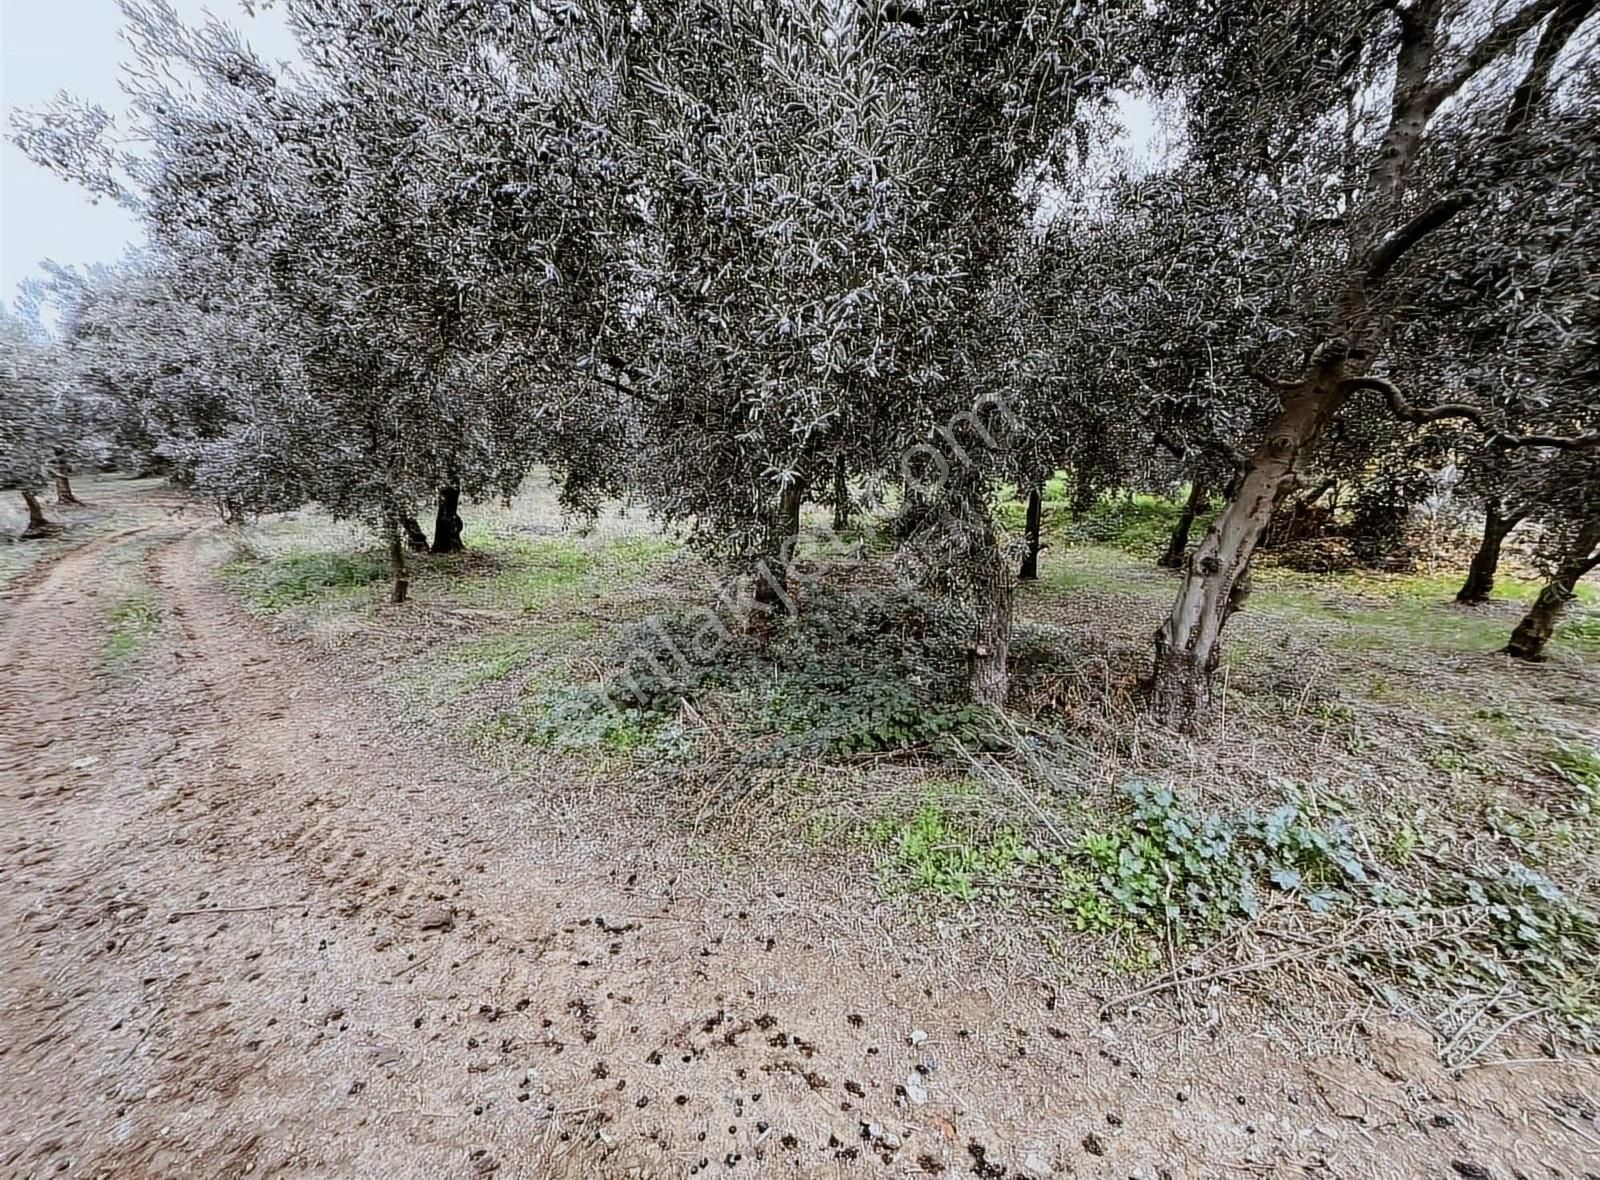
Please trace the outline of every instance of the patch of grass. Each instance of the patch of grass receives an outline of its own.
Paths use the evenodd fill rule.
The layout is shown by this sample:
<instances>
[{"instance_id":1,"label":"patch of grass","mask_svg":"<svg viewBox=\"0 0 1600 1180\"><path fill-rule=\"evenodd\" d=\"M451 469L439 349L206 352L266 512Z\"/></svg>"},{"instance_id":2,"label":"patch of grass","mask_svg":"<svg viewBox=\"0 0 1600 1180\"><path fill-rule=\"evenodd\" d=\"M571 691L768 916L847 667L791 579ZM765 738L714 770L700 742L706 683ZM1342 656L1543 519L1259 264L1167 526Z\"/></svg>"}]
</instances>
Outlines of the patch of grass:
<instances>
[{"instance_id":1,"label":"patch of grass","mask_svg":"<svg viewBox=\"0 0 1600 1180\"><path fill-rule=\"evenodd\" d=\"M1268 895L1294 898L1311 914L1338 918L1347 931L1358 916L1372 922L1373 935L1329 951L1328 961L1401 1001L1431 1003L1459 995L1497 993L1500 1015L1546 1012L1580 1043L1592 1044L1600 1025L1600 979L1591 968L1600 951L1600 919L1585 900L1560 888L1534 865L1572 856L1574 825L1543 814L1494 811L1484 821L1497 835L1494 860L1466 863L1438 827L1444 818L1430 811L1386 818L1384 838L1371 839L1336 806L1295 797L1266 813L1199 811L1167 787L1134 783L1119 816L1081 810L1075 823L1059 816L1042 848L1025 830L965 818L981 809L932 797L908 817L881 820L871 828L890 882L948 899L1009 905L1042 897L1049 913L1074 932L1111 936L1110 965L1135 968L1156 963L1160 946L1202 946L1244 923L1282 920L1283 907L1266 907ZM1564 764L1586 782L1600 771L1592 750L1565 757ZM1052 836L1068 831L1064 847Z\"/></svg>"},{"instance_id":2,"label":"patch of grass","mask_svg":"<svg viewBox=\"0 0 1600 1180\"><path fill-rule=\"evenodd\" d=\"M0 538L0 592L6 590L12 582L23 575L47 552L41 542L16 542L6 538Z\"/></svg>"},{"instance_id":3,"label":"patch of grass","mask_svg":"<svg viewBox=\"0 0 1600 1180\"><path fill-rule=\"evenodd\" d=\"M587 599L626 587L645 579L663 559L676 553L680 547L668 538L642 536L593 541L565 537L536 539L495 536L464 556L468 562L483 554L492 558L491 569L484 574L468 573L454 588L464 599L535 613L557 604Z\"/></svg>"},{"instance_id":4,"label":"patch of grass","mask_svg":"<svg viewBox=\"0 0 1600 1180\"><path fill-rule=\"evenodd\" d=\"M725 620L708 609L656 616L621 631L602 658L609 672L579 691L534 696L519 722L524 740L558 748L623 748L642 744L624 736L636 729L648 736L678 717L686 704L722 719L721 730L736 737L734 757L748 766L779 766L795 758L835 758L886 752L953 753L956 742L966 748L998 748L996 718L966 701L964 646L968 630L917 595L893 591L847 591L818 585L810 591L801 617L776 619L765 642L745 632L742 620Z\"/></svg>"},{"instance_id":5,"label":"patch of grass","mask_svg":"<svg viewBox=\"0 0 1600 1180\"><path fill-rule=\"evenodd\" d=\"M655 757L680 758L689 752L687 741L675 717L662 712L616 705L604 692L591 686L567 684L542 689L526 702L507 736L514 736L526 744L564 752L593 751L608 755L631 756L649 751Z\"/></svg>"},{"instance_id":6,"label":"patch of grass","mask_svg":"<svg viewBox=\"0 0 1600 1180\"><path fill-rule=\"evenodd\" d=\"M162 616L154 597L146 590L121 599L111 609L106 619L107 635L103 653L105 662L114 668L127 664L142 652L159 628Z\"/></svg>"},{"instance_id":7,"label":"patch of grass","mask_svg":"<svg viewBox=\"0 0 1600 1180\"><path fill-rule=\"evenodd\" d=\"M223 575L240 588L251 608L269 613L326 600L354 595L388 578L387 560L376 554L348 554L337 552L291 552L268 557L243 556L223 566Z\"/></svg>"},{"instance_id":8,"label":"patch of grass","mask_svg":"<svg viewBox=\"0 0 1600 1180\"><path fill-rule=\"evenodd\" d=\"M1153 601L1169 600L1176 592L1176 582L1167 580L1154 572L1150 562L1131 559L1126 550L1107 545L1077 545L1048 562L1041 562L1041 584L1053 590L1071 591L1084 590L1115 593L1135 598Z\"/></svg>"},{"instance_id":9,"label":"patch of grass","mask_svg":"<svg viewBox=\"0 0 1600 1180\"><path fill-rule=\"evenodd\" d=\"M1583 816L1593 816L1596 802L1600 802L1600 749L1590 745L1573 743L1557 746L1550 756L1550 764L1557 774L1578 792L1577 811Z\"/></svg>"},{"instance_id":10,"label":"patch of grass","mask_svg":"<svg viewBox=\"0 0 1600 1180\"><path fill-rule=\"evenodd\" d=\"M1579 652L1586 656L1600 656L1600 610L1578 610L1569 606L1567 615L1558 626L1551 642L1557 649L1566 648ZM1580 586L1580 591L1589 591L1592 587Z\"/></svg>"},{"instance_id":11,"label":"patch of grass","mask_svg":"<svg viewBox=\"0 0 1600 1180\"><path fill-rule=\"evenodd\" d=\"M905 821L881 821L874 829L874 840L886 849L885 870L889 880L913 889L928 890L959 901L972 901L980 887L1002 885L1020 868L1035 861L1038 855L1016 830L1003 826L985 834L954 818L936 799L930 799Z\"/></svg>"},{"instance_id":12,"label":"patch of grass","mask_svg":"<svg viewBox=\"0 0 1600 1180\"><path fill-rule=\"evenodd\" d=\"M1387 578L1381 583L1344 577L1303 575L1275 569L1260 571L1248 608L1273 616L1342 624L1327 637L1330 644L1349 651L1375 651L1413 647L1452 651L1493 651L1505 646L1511 625L1500 617L1487 617L1456 608L1448 595L1436 598L1414 592L1408 583L1401 593L1388 594L1401 583ZM1353 593L1358 586L1364 593L1358 598Z\"/></svg>"}]
</instances>

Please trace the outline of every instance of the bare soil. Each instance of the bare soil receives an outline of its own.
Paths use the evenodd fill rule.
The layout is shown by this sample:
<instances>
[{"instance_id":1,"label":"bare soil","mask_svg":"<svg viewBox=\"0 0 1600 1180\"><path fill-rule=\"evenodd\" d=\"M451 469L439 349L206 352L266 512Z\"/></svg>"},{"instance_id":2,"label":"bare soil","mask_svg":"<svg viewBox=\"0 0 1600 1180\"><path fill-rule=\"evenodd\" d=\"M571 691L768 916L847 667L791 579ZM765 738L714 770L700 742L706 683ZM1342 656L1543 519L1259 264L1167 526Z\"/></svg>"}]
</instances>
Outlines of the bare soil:
<instances>
[{"instance_id":1,"label":"bare soil","mask_svg":"<svg viewBox=\"0 0 1600 1180\"><path fill-rule=\"evenodd\" d=\"M790 866L726 866L685 838L629 828L622 810L545 805L562 787L476 766L442 734L407 722L326 654L264 630L215 583L206 545L215 517L173 494L98 485L98 524L18 576L0 609L0 1176L361 1176L1084 1176L1575 1177L1600 1175L1594 1063L1504 1060L1451 1074L1419 1028L1368 1013L1355 1055L1307 1057L1290 1013L1203 994L1192 1009L1152 1003L1101 1021L1105 989L1013 970L982 943L877 922L871 896ZM104 666L108 570L136 563L164 620L140 660L116 672Z\"/></svg>"}]
</instances>

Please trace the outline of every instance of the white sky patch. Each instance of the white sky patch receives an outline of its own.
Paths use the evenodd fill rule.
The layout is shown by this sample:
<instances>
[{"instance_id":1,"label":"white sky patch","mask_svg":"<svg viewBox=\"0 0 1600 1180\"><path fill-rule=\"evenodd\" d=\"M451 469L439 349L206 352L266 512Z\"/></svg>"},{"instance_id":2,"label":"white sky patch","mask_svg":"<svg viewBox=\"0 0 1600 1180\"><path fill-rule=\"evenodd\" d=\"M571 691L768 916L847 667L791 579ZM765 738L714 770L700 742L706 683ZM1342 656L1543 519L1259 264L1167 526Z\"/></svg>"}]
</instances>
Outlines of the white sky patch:
<instances>
[{"instance_id":1,"label":"white sky patch","mask_svg":"<svg viewBox=\"0 0 1600 1180\"><path fill-rule=\"evenodd\" d=\"M117 120L119 132L126 129L127 98L120 89L121 63L129 52L121 37L122 15L113 0L0 0L0 134L8 135L12 111L44 105L62 91L106 108ZM11 303L22 280L38 274L39 263L47 258L68 265L115 261L129 245L143 244L143 232L132 215L109 200L94 203L81 188L38 167L7 139L0 147L0 300ZM269 63L298 60L298 51L280 12L269 7L252 18L238 0L171 0L186 23L199 24L210 14L240 30L254 49Z\"/></svg>"}]
</instances>

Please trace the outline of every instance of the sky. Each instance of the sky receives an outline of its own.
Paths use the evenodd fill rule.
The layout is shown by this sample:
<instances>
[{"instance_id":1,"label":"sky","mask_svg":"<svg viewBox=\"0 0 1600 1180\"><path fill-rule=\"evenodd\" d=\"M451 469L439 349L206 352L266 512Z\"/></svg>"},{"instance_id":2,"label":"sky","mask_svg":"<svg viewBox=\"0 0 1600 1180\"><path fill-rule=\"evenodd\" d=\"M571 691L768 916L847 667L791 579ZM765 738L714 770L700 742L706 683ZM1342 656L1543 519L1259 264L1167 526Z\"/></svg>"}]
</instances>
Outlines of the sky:
<instances>
[{"instance_id":1,"label":"sky","mask_svg":"<svg viewBox=\"0 0 1600 1180\"><path fill-rule=\"evenodd\" d=\"M8 133L12 110L43 105L63 90L121 116L128 103L119 88L120 66L127 48L120 36L123 18L114 0L0 0L0 132ZM32 162L7 139L0 148L0 301L13 301L20 281L34 274L43 259L76 265L117 259L128 245L143 239L131 215L107 199L94 204L78 186L60 179ZM172 0L187 23L200 23L208 12L240 28L259 53L269 61L295 58L294 44L279 14L270 8L252 18L237 0Z\"/></svg>"}]
</instances>

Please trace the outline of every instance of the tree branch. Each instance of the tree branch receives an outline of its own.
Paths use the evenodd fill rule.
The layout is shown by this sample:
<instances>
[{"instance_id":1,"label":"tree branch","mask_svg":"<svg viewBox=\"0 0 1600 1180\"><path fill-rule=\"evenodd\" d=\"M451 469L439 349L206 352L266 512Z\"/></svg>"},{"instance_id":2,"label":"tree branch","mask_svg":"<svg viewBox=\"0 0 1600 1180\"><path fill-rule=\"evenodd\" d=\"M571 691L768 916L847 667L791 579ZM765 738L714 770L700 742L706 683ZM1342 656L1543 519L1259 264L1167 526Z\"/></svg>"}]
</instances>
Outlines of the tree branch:
<instances>
[{"instance_id":1,"label":"tree branch","mask_svg":"<svg viewBox=\"0 0 1600 1180\"><path fill-rule=\"evenodd\" d=\"M1593 429L1579 434L1566 436L1546 435L1521 435L1498 429L1490 423L1481 409L1466 403L1446 403L1430 407L1416 407L1410 403L1393 383L1382 377L1364 376L1344 379L1340 384L1341 393L1348 395L1365 390L1375 391L1383 396L1391 413L1402 420L1415 424L1423 424L1447 420L1466 420L1488 436L1491 445L1506 448L1546 448L1568 450L1579 450L1600 445L1600 429Z\"/></svg>"},{"instance_id":2,"label":"tree branch","mask_svg":"<svg viewBox=\"0 0 1600 1180\"><path fill-rule=\"evenodd\" d=\"M1543 103L1548 94L1550 77L1556 61L1569 40L1596 10L1597 0L1562 0L1555 14L1542 33L1526 73L1514 92L1502 134L1513 136Z\"/></svg>"},{"instance_id":3,"label":"tree branch","mask_svg":"<svg viewBox=\"0 0 1600 1180\"><path fill-rule=\"evenodd\" d=\"M1471 200L1464 194L1458 194L1442 199L1415 216L1407 223L1384 240L1373 252L1369 260L1365 280L1365 288L1370 291L1380 285L1405 253L1429 234L1439 229L1470 206Z\"/></svg>"},{"instance_id":4,"label":"tree branch","mask_svg":"<svg viewBox=\"0 0 1600 1180\"><path fill-rule=\"evenodd\" d=\"M1176 459L1183 461L1187 459L1187 448L1180 445L1164 431L1159 429L1154 433L1153 441L1173 455Z\"/></svg>"},{"instance_id":5,"label":"tree branch","mask_svg":"<svg viewBox=\"0 0 1600 1180\"><path fill-rule=\"evenodd\" d=\"M1277 378L1254 366L1246 367L1247 376L1275 392L1284 393L1297 389L1301 382Z\"/></svg>"},{"instance_id":6,"label":"tree branch","mask_svg":"<svg viewBox=\"0 0 1600 1180\"><path fill-rule=\"evenodd\" d=\"M596 383L653 406L660 407L666 404L663 400L611 378L589 370L583 370L583 375Z\"/></svg>"},{"instance_id":7,"label":"tree branch","mask_svg":"<svg viewBox=\"0 0 1600 1180\"><path fill-rule=\"evenodd\" d=\"M1511 49L1530 31L1561 4L1564 0L1534 0L1530 4L1491 29L1468 52L1456 69L1429 88L1427 94L1428 109L1433 110L1456 93L1478 73Z\"/></svg>"}]
</instances>

